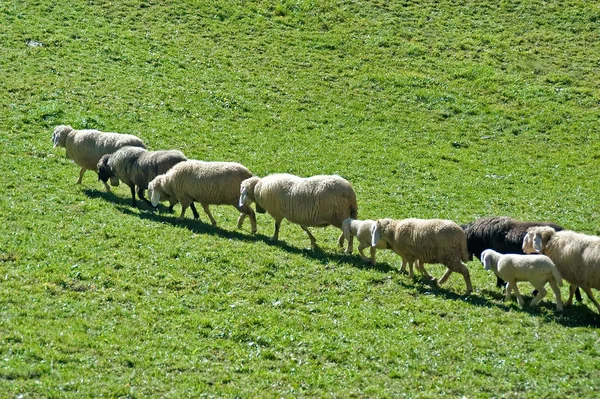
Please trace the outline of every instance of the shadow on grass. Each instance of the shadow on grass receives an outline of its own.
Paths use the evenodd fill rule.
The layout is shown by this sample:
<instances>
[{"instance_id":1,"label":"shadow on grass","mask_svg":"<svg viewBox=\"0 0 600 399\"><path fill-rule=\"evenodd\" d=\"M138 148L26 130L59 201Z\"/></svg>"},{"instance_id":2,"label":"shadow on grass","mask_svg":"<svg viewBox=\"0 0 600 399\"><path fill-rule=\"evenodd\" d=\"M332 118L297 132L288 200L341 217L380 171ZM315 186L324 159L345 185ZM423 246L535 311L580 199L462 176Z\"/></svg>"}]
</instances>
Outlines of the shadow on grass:
<instances>
[{"instance_id":1,"label":"shadow on grass","mask_svg":"<svg viewBox=\"0 0 600 399\"><path fill-rule=\"evenodd\" d=\"M258 233L254 235L245 233L238 230L227 230L217 226L213 226L202 221L188 218L181 220L164 205L160 204L156 209L141 201L137 201L139 213L132 208L130 199L117 196L111 192L86 189L84 193L91 198L100 198L108 202L115 204L117 209L122 213L157 222L171 225L175 227L184 228L196 234L217 236L223 238L247 242L262 242L270 246L277 247L287 252L300 255L317 261L325 265L331 262L347 264L357 268L377 270L383 273L387 273L396 269L385 263L379 263L373 266L369 263L364 263L359 256L342 253L326 252L319 248L315 249L303 248L292 246L281 240L274 241L268 236ZM246 220L245 225L250 222Z\"/></svg>"},{"instance_id":2,"label":"shadow on grass","mask_svg":"<svg viewBox=\"0 0 600 399\"><path fill-rule=\"evenodd\" d=\"M317 261L325 265L331 262L344 263L359 269L377 270L383 273L397 272L396 268L385 262L380 262L375 265L363 262L357 254L350 254L326 252L320 248L314 249L300 248L291 246L284 241L274 241L268 236L259 233L255 235L248 234L233 230L227 230L207 224L201 221L192 219L179 220L173 213L169 212L167 207L161 204L155 209L138 200L138 208L141 212L134 211L129 198L120 197L111 192L85 189L84 193L91 198L100 198L115 205L122 213L161 223L169 224L175 227L185 228L196 234L210 235L247 242L262 242L270 246L277 247L289 253L298 254ZM464 301L474 306L490 308L494 307L507 311L513 310L526 312L535 317L543 317L545 322L555 322L567 327L600 327L600 316L585 304L577 303L561 312L555 312L555 303L547 300L541 302L537 307L526 306L522 309L517 306L514 298L509 302L504 302L504 294L500 291L486 289L480 290L481 295L472 294L468 296L440 286L421 276L417 276L410 282L399 280L400 285L406 288L413 289L423 295L434 293L444 299ZM532 297L523 295L526 305L531 301Z\"/></svg>"}]
</instances>

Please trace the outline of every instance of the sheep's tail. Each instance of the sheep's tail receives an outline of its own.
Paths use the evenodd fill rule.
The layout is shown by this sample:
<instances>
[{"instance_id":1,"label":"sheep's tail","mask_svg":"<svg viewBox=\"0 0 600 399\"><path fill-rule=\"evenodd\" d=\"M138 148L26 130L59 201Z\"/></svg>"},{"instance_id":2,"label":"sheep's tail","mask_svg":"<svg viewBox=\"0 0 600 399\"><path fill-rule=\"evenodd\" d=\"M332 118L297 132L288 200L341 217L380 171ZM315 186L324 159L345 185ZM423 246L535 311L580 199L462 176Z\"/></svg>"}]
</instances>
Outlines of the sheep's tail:
<instances>
[{"instance_id":1,"label":"sheep's tail","mask_svg":"<svg viewBox=\"0 0 600 399\"><path fill-rule=\"evenodd\" d=\"M353 219L358 219L358 207L355 205L357 204L354 204L350 206L350 217Z\"/></svg>"},{"instance_id":2,"label":"sheep's tail","mask_svg":"<svg viewBox=\"0 0 600 399\"><path fill-rule=\"evenodd\" d=\"M556 281L556 283L560 288L563 285L561 273L559 271L556 267L557 266L553 266L551 270L555 281Z\"/></svg>"},{"instance_id":3,"label":"sheep's tail","mask_svg":"<svg viewBox=\"0 0 600 399\"><path fill-rule=\"evenodd\" d=\"M461 254L461 258L462 262L467 262L470 260L472 260L472 254L470 257L467 246L466 239L465 239L463 243L462 242L460 250Z\"/></svg>"}]
</instances>

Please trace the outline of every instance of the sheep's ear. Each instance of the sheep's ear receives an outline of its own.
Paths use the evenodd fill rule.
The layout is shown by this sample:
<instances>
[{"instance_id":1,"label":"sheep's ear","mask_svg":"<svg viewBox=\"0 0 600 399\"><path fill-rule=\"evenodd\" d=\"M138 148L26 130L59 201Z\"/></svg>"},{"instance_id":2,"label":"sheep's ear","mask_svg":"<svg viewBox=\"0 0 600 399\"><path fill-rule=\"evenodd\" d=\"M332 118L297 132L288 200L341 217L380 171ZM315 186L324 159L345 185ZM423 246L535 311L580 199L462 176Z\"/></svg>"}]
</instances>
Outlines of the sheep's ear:
<instances>
[{"instance_id":1,"label":"sheep's ear","mask_svg":"<svg viewBox=\"0 0 600 399\"><path fill-rule=\"evenodd\" d=\"M374 247L376 246L381 236L381 234L380 230L377 225L378 224L374 224L371 228L371 246Z\"/></svg>"},{"instance_id":2,"label":"sheep's ear","mask_svg":"<svg viewBox=\"0 0 600 399\"><path fill-rule=\"evenodd\" d=\"M541 253L542 249L543 249L542 240L542 236L539 234L535 234L533 241L533 246L535 250L537 253Z\"/></svg>"},{"instance_id":3,"label":"sheep's ear","mask_svg":"<svg viewBox=\"0 0 600 399\"><path fill-rule=\"evenodd\" d=\"M157 207L159 203L160 199L160 194L157 189L156 191L154 188L154 186L152 186L148 188L148 191L151 198L151 203L153 207Z\"/></svg>"},{"instance_id":4,"label":"sheep's ear","mask_svg":"<svg viewBox=\"0 0 600 399\"><path fill-rule=\"evenodd\" d=\"M244 205L246 201L248 192L248 190L246 186L245 186L241 188L239 201L239 205L240 207Z\"/></svg>"}]
</instances>

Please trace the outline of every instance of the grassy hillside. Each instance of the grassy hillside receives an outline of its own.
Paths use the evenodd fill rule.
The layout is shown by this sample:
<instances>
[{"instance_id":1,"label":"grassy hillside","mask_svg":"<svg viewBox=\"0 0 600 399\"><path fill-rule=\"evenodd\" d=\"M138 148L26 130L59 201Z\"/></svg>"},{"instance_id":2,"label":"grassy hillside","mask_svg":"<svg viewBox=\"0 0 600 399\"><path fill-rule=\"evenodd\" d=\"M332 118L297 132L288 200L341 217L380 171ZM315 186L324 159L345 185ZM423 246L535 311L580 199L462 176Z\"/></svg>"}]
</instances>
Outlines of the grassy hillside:
<instances>
[{"instance_id":1,"label":"grassy hillside","mask_svg":"<svg viewBox=\"0 0 600 399\"><path fill-rule=\"evenodd\" d=\"M0 2L0 176L0 396L5 397L469 397L597 397L600 384L598 316L588 299L556 315L551 295L535 310L507 301L478 261L469 262L475 293L465 298L463 277L455 274L442 289L398 273L400 257L380 250L376 267L365 267L356 253L348 256L336 247L337 229L313 229L321 249L313 252L301 227L283 222L279 243L270 242L274 221L267 215L258 215L259 234L252 236L248 224L236 231L237 212L231 207L212 207L219 226L213 229L206 219L178 221L177 214L130 208L129 188L122 186L106 194L93 172L87 172L82 185L75 185L79 168L49 142L56 124L137 134L153 149L177 148L196 159L238 161L260 176L279 171L303 175L338 173L351 181L358 195L360 218L440 217L465 223L486 215L508 215L520 219L553 221L580 232L599 235L598 190L600 94L600 5L577 1L419 1L287 1L283 2L126 0L116 1L24 1ZM426 266L435 277L444 273L441 265Z\"/></svg>"}]
</instances>

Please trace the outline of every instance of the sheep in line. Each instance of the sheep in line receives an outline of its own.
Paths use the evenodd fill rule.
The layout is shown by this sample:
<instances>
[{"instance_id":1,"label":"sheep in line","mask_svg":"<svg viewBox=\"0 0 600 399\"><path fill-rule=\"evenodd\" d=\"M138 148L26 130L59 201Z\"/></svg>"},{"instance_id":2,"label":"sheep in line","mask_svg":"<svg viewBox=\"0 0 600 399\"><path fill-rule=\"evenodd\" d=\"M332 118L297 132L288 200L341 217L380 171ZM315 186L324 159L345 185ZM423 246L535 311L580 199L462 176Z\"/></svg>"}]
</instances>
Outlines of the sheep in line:
<instances>
[{"instance_id":1,"label":"sheep in line","mask_svg":"<svg viewBox=\"0 0 600 399\"><path fill-rule=\"evenodd\" d=\"M572 284L569 297L566 303L567 307L572 304L573 295L575 290L573 286L581 287L600 312L600 305L594 298L591 288L600 289L600 237L582 234L567 230L557 231L551 227L544 226L530 228L523 240L522 249L525 253L539 253L548 256L554 263L564 279Z\"/></svg>"},{"instance_id":2,"label":"sheep in line","mask_svg":"<svg viewBox=\"0 0 600 399\"><path fill-rule=\"evenodd\" d=\"M362 260L365 262L369 262L374 266L376 262L376 249L390 249L388 243L380 239L375 246L371 246L371 228L377 223L373 220L360 220L348 218L343 221L342 229L345 239L350 243L345 253L352 253L352 238L356 236L359 242L358 250ZM403 272L408 264L409 266L409 276L413 278L413 263L406 262L403 258L400 272ZM424 268L421 262L417 261L415 262L418 270L429 279L431 279L431 277ZM370 258L366 257L363 250L368 247L370 248Z\"/></svg>"},{"instance_id":3,"label":"sheep in line","mask_svg":"<svg viewBox=\"0 0 600 399\"><path fill-rule=\"evenodd\" d=\"M524 301L519 291L516 283L520 281L527 281L531 283L537 291L537 295L531 300L530 306L535 306L546 296L547 292L544 287L546 283L549 283L555 295L556 301L556 311L563 311L563 305L561 299L560 286L562 286L562 279L560 273L550 258L546 256L540 255L502 254L492 249L488 249L483 251L480 258L483 265L486 270L491 270L499 277L508 283L507 287L505 300L509 300L511 296L511 291L514 291L520 306L524 308Z\"/></svg>"},{"instance_id":4,"label":"sheep in line","mask_svg":"<svg viewBox=\"0 0 600 399\"><path fill-rule=\"evenodd\" d=\"M171 209L177 202L181 203L182 208L180 219L184 219L187 207L191 205L195 220L200 217L193 206L194 201L199 202L208 216L213 226L218 225L209 209L209 205L231 205L241 212L236 227L241 227L247 214L250 218L252 234L256 233L256 224L255 213L249 205L238 203L241 182L253 176L251 172L244 166L238 163L230 162L206 162L194 160L188 160L179 163L174 166L166 173L158 176L148 184L148 192L152 204L155 208L161 200L169 201Z\"/></svg>"},{"instance_id":5,"label":"sheep in line","mask_svg":"<svg viewBox=\"0 0 600 399\"><path fill-rule=\"evenodd\" d=\"M66 150L66 157L73 160L77 165L81 167L77 184L81 184L84 173L88 170L98 171L97 166L100 159L105 154L112 153L125 146L132 146L146 148L142 140L135 135L107 132L103 132L96 130L75 130L70 126L64 125L60 125L55 128L52 136L52 140L54 147L64 147ZM106 191L110 191L109 185L105 182Z\"/></svg>"},{"instance_id":6,"label":"sheep in line","mask_svg":"<svg viewBox=\"0 0 600 399\"><path fill-rule=\"evenodd\" d=\"M536 226L551 226L557 231L562 230L562 227L552 223L538 222L526 222L520 221L504 216L493 216L480 218L462 227L465 232L467 239L467 245L470 261L475 257L480 260L482 252L486 249L493 249L498 252L504 254L512 253L517 254L523 254L522 249L522 243L528 228ZM505 283L502 278L497 276L497 287L503 287Z\"/></svg>"},{"instance_id":7,"label":"sheep in line","mask_svg":"<svg viewBox=\"0 0 600 399\"><path fill-rule=\"evenodd\" d=\"M289 174L273 174L262 178L252 177L242 182L239 201L240 207L244 204L256 203L256 210L261 213L268 212L275 220L275 231L272 240L278 240L281 221L285 219L300 226L308 235L313 249L317 248L316 240L307 227L323 227L332 225L342 230L342 222L349 217L356 219L357 215L357 205L355 192L348 181L337 175L318 175L307 178L303 178ZM343 231L338 240L339 247L343 247L344 236ZM349 248L353 244L349 240Z\"/></svg>"},{"instance_id":8,"label":"sheep in line","mask_svg":"<svg viewBox=\"0 0 600 399\"><path fill-rule=\"evenodd\" d=\"M452 221L439 219L412 219L395 220L386 218L377 220L376 224L371 227L371 245L376 246L379 240L385 241L391 249L409 263L417 261L423 263L440 263L447 267L447 270L438 283L442 284L446 282L453 271L462 274L465 281L467 295L472 292L472 286L468 269L464 263L468 261L467 243L465 234L461 227Z\"/></svg>"},{"instance_id":9,"label":"sheep in line","mask_svg":"<svg viewBox=\"0 0 600 399\"><path fill-rule=\"evenodd\" d=\"M165 173L176 164L187 160L187 158L182 152L177 150L155 151L147 151L146 149L138 147L127 146L122 148L111 154L104 154L97 165L99 179L105 183L111 178L111 184L118 185L119 179L130 187L132 198L132 206L136 208L135 190L136 186L139 199L151 205L150 201L144 197L144 193L147 188L149 183L157 176ZM112 178L117 178L114 184Z\"/></svg>"}]
</instances>

